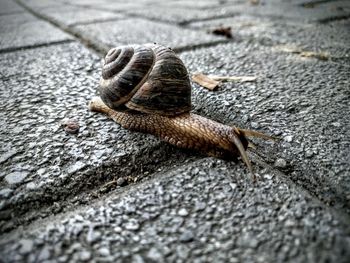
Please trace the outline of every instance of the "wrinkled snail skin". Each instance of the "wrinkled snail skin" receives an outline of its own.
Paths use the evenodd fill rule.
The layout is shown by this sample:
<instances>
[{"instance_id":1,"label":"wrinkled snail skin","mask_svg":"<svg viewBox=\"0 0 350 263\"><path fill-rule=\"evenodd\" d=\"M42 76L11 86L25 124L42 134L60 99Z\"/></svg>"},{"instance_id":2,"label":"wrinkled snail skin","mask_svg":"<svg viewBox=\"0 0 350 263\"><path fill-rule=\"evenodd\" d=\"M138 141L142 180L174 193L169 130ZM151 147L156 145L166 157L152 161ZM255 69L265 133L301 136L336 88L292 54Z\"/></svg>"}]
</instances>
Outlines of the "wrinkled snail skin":
<instances>
[{"instance_id":1,"label":"wrinkled snail skin","mask_svg":"<svg viewBox=\"0 0 350 263\"><path fill-rule=\"evenodd\" d=\"M241 155L241 151L237 150L237 143L241 143L241 150L245 151L248 145L248 141L243 134L233 127L222 124L193 113L184 113L180 115L172 117L153 114L146 114L135 112L124 112L116 111L110 108L99 98L95 97L91 101L89 105L90 110L106 114L112 119L124 128L153 135L177 147L189 149L193 149L211 156L226 159L232 159ZM242 156L242 157L251 170L249 161Z\"/></svg>"},{"instance_id":2,"label":"wrinkled snail skin","mask_svg":"<svg viewBox=\"0 0 350 263\"><path fill-rule=\"evenodd\" d=\"M99 89L100 97L95 98L89 103L90 110L105 113L124 128L145 133L151 134L173 145L183 148L194 149L210 156L229 159L240 155L252 174L252 167L245 151L248 145L245 135L257 136L256 132L237 129L191 113L191 86L187 70L183 63L171 49L160 45L152 44L143 45L124 46L111 49L106 56L102 70L102 76Z\"/></svg>"}]
</instances>

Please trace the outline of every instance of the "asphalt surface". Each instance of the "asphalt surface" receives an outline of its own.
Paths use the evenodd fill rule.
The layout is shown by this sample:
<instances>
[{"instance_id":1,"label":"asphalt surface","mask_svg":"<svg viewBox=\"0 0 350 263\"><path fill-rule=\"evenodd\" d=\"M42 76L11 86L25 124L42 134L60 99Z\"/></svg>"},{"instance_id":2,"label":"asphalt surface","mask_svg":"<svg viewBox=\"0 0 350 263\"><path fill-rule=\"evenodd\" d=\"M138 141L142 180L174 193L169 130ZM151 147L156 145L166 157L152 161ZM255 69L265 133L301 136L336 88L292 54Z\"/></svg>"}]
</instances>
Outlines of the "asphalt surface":
<instances>
[{"instance_id":1,"label":"asphalt surface","mask_svg":"<svg viewBox=\"0 0 350 263\"><path fill-rule=\"evenodd\" d=\"M0 58L1 64L0 87L0 262L285 262L350 262L350 256L350 108L350 1L221 1L175 1L141 0L132 2L104 0L50 1L20 1L0 0ZM190 73L203 72L207 74L258 77L255 82L222 83L217 91L209 91L193 83L192 99L193 112L227 124L271 134L281 139L275 143L254 139L257 149L249 151L259 181L253 183L247 169L241 161L231 162L206 157L194 152L177 149L151 136L125 130L104 116L88 111L87 102L95 95L100 76L101 59L110 47L120 45L155 42L171 47L182 58ZM211 34L212 30L222 26L231 27L232 38Z\"/></svg>"}]
</instances>

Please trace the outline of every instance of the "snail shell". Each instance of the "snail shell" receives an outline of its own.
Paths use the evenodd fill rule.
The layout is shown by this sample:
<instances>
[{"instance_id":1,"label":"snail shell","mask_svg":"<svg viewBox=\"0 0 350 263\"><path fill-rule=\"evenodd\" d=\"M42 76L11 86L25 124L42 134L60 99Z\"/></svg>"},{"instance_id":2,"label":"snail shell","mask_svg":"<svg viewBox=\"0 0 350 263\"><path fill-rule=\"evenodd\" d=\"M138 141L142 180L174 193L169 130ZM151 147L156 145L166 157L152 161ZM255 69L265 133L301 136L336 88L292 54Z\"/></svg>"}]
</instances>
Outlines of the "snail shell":
<instances>
[{"instance_id":1,"label":"snail shell","mask_svg":"<svg viewBox=\"0 0 350 263\"><path fill-rule=\"evenodd\" d=\"M134 110L145 113L172 116L191 111L191 86L187 70L183 63L172 50L166 47L154 44L143 45L123 46L111 49L105 57L100 84L100 95L103 102L109 107L115 110L120 111Z\"/></svg>"}]
</instances>

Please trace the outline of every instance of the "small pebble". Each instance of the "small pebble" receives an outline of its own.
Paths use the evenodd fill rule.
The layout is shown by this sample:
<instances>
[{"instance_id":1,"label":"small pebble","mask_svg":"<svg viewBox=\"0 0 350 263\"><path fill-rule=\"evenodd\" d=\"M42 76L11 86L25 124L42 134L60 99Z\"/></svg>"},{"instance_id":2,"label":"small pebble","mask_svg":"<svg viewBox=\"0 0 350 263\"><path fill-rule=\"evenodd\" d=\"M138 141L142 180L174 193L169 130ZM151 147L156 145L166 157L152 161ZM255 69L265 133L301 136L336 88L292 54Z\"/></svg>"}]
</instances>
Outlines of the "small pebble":
<instances>
[{"instance_id":1,"label":"small pebble","mask_svg":"<svg viewBox=\"0 0 350 263\"><path fill-rule=\"evenodd\" d=\"M27 177L28 173L26 172L14 172L9 174L5 177L5 181L9 184L15 184L20 183Z\"/></svg>"},{"instance_id":2,"label":"small pebble","mask_svg":"<svg viewBox=\"0 0 350 263\"><path fill-rule=\"evenodd\" d=\"M29 190L33 190L37 188L37 186L34 182L30 182L26 185L26 189Z\"/></svg>"},{"instance_id":3,"label":"small pebble","mask_svg":"<svg viewBox=\"0 0 350 263\"><path fill-rule=\"evenodd\" d=\"M39 262L43 261L49 258L50 258L50 254L51 254L48 247L44 247L39 254L38 259Z\"/></svg>"},{"instance_id":4,"label":"small pebble","mask_svg":"<svg viewBox=\"0 0 350 263\"><path fill-rule=\"evenodd\" d=\"M94 231L91 227L87 235L87 242L90 244L97 242L101 239L101 235L102 236L100 232L96 231Z\"/></svg>"},{"instance_id":5,"label":"small pebble","mask_svg":"<svg viewBox=\"0 0 350 263\"><path fill-rule=\"evenodd\" d=\"M63 119L61 123L61 125L67 133L72 134L77 134L79 131L80 127L78 121L74 119Z\"/></svg>"},{"instance_id":6,"label":"small pebble","mask_svg":"<svg viewBox=\"0 0 350 263\"><path fill-rule=\"evenodd\" d=\"M114 228L114 231L117 233L121 233L122 232L122 228L118 226Z\"/></svg>"},{"instance_id":7,"label":"small pebble","mask_svg":"<svg viewBox=\"0 0 350 263\"><path fill-rule=\"evenodd\" d=\"M134 231L139 229L140 227L140 225L135 221L131 221L125 224L125 228L128 230L130 230Z\"/></svg>"},{"instance_id":8,"label":"small pebble","mask_svg":"<svg viewBox=\"0 0 350 263\"><path fill-rule=\"evenodd\" d=\"M305 155L307 158L311 158L314 154L315 153L311 150L307 150L305 154Z\"/></svg>"},{"instance_id":9,"label":"small pebble","mask_svg":"<svg viewBox=\"0 0 350 263\"><path fill-rule=\"evenodd\" d=\"M276 160L274 165L275 167L284 168L287 166L287 163L284 159L280 158Z\"/></svg>"},{"instance_id":10,"label":"small pebble","mask_svg":"<svg viewBox=\"0 0 350 263\"><path fill-rule=\"evenodd\" d=\"M19 253L23 255L26 254L27 254L32 251L33 247L33 241L28 239L24 239L20 241L21 247L19 251Z\"/></svg>"},{"instance_id":11,"label":"small pebble","mask_svg":"<svg viewBox=\"0 0 350 263\"><path fill-rule=\"evenodd\" d=\"M285 136L284 139L285 141L290 143L291 142L293 141L293 136L291 135L287 135L289 136Z\"/></svg>"},{"instance_id":12,"label":"small pebble","mask_svg":"<svg viewBox=\"0 0 350 263\"><path fill-rule=\"evenodd\" d=\"M161 253L154 247L152 248L151 248L147 254L147 257L153 261L158 262L164 262L164 259Z\"/></svg>"},{"instance_id":13,"label":"small pebble","mask_svg":"<svg viewBox=\"0 0 350 263\"><path fill-rule=\"evenodd\" d=\"M193 233L190 231L185 231L185 232L181 234L180 239L181 242L189 242L193 241L194 237Z\"/></svg>"},{"instance_id":14,"label":"small pebble","mask_svg":"<svg viewBox=\"0 0 350 263\"><path fill-rule=\"evenodd\" d=\"M121 177L117 179L117 184L118 186L122 186L126 185L126 181L125 178Z\"/></svg>"},{"instance_id":15,"label":"small pebble","mask_svg":"<svg viewBox=\"0 0 350 263\"><path fill-rule=\"evenodd\" d=\"M188 215L189 214L187 210L185 208L181 208L178 212L178 215L183 216L183 217Z\"/></svg>"},{"instance_id":16,"label":"small pebble","mask_svg":"<svg viewBox=\"0 0 350 263\"><path fill-rule=\"evenodd\" d=\"M103 247L99 249L99 253L100 255L106 257L104 256L109 256L110 255L110 251L107 247Z\"/></svg>"},{"instance_id":17,"label":"small pebble","mask_svg":"<svg viewBox=\"0 0 350 263\"><path fill-rule=\"evenodd\" d=\"M13 191L14 190L7 188L3 188L5 189L0 190L0 198L8 198L11 194Z\"/></svg>"},{"instance_id":18,"label":"small pebble","mask_svg":"<svg viewBox=\"0 0 350 263\"><path fill-rule=\"evenodd\" d=\"M91 252L87 251L82 251L80 254L80 260L85 261L87 261L91 259Z\"/></svg>"}]
</instances>

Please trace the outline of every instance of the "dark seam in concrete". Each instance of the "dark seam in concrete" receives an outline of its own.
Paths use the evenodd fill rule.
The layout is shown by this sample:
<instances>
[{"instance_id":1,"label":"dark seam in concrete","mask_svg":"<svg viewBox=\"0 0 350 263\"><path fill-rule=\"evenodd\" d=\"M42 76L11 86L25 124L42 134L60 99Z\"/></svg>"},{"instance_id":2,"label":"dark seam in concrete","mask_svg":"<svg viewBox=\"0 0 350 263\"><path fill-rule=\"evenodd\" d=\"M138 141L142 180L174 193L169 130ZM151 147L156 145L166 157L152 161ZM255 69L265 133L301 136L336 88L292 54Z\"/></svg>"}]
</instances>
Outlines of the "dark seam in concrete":
<instances>
[{"instance_id":1,"label":"dark seam in concrete","mask_svg":"<svg viewBox=\"0 0 350 263\"><path fill-rule=\"evenodd\" d=\"M35 44L31 45L27 45L18 47L14 47L6 48L0 50L0 54L14 52L24 50L28 50L43 47L58 45L63 44L70 43L76 41L73 39L65 39L67 40L51 41L53 42Z\"/></svg>"},{"instance_id":2,"label":"dark seam in concrete","mask_svg":"<svg viewBox=\"0 0 350 263\"><path fill-rule=\"evenodd\" d=\"M85 36L79 31L72 26L67 26L63 25L50 17L37 12L33 9L31 7L27 6L19 0L15 0L16 2L35 16L46 21L78 39L78 40L88 48L92 50L100 56L104 56L110 48L107 44L104 44L100 42ZM126 12L117 12L112 10L108 10L109 12L128 15L128 17L122 18L116 20L126 20L131 18L146 19L144 20L175 26L179 26L186 29L200 32L203 30L192 28L185 25L194 22L204 21L208 21L213 19L213 17L209 18L193 20L187 22L179 23L172 23L168 21L164 21L155 19L151 19L143 16L140 16ZM214 46L225 43L229 43L231 41L227 39L219 39L219 37L217 41L198 44L186 46L184 47L174 48L175 52L179 53L196 49L204 48ZM224 15L216 18L228 18L233 16L233 14L228 15ZM107 11L103 8L94 8L97 10ZM109 22L107 21L101 21L100 23Z\"/></svg>"},{"instance_id":3,"label":"dark seam in concrete","mask_svg":"<svg viewBox=\"0 0 350 263\"><path fill-rule=\"evenodd\" d=\"M121 174L123 160L130 160L131 158L142 159L138 156L147 154L152 155L157 152L161 153L165 151L167 154L161 154L157 163L145 169L145 160L133 164L134 169L130 169L130 174L122 172L122 179L132 175L136 178L140 177L141 182L143 178L150 177L154 174L159 174L158 167L166 168L164 171L169 171L173 168L185 163L198 159L198 155L193 154L189 156L186 155L186 151L182 151L181 149L177 149L163 142L160 142L152 147L136 153L131 153L123 157L115 163L102 164L90 170L87 168L82 171L76 171L82 176L79 178L69 176L59 182L59 185L55 184L55 188L64 186L65 190L58 196L52 193L55 191L50 183L38 191L42 194L34 193L17 202L6 205L0 210L0 214L6 214L6 210L11 210L11 218L13 214L17 221L12 221L12 227L0 226L0 232L5 233L19 226L24 226L36 220L39 215L43 218L48 217L43 215L39 212L51 210L51 213L56 214L54 204L58 202L60 203L58 214L69 202L70 205L76 203L76 196L82 196L83 202L98 199L99 195L105 195L114 190L118 186L108 188L105 192L103 187L107 184L114 181L118 178L115 174ZM34 210L38 212L37 217L28 217ZM138 182L131 182L127 185L133 185ZM106 165L111 165L106 169ZM166 151L165 148L171 149ZM147 158L147 163L150 161Z\"/></svg>"},{"instance_id":4,"label":"dark seam in concrete","mask_svg":"<svg viewBox=\"0 0 350 263\"><path fill-rule=\"evenodd\" d=\"M315 7L321 4L328 3L333 3L339 1L343 1L341 0L318 0L316 1L309 1L302 3L297 6L299 6L307 8L309 8L309 6Z\"/></svg>"},{"instance_id":5,"label":"dark seam in concrete","mask_svg":"<svg viewBox=\"0 0 350 263\"><path fill-rule=\"evenodd\" d=\"M14 11L6 13L2 13L1 12L0 17L8 15L12 15L17 14L25 13L25 10L21 11Z\"/></svg>"},{"instance_id":6,"label":"dark seam in concrete","mask_svg":"<svg viewBox=\"0 0 350 263\"><path fill-rule=\"evenodd\" d=\"M125 20L127 18L122 17L120 18L113 18L101 19L97 19L89 21L76 22L68 25L70 26L68 27L71 27L83 25L87 25L97 23L109 22Z\"/></svg>"},{"instance_id":7,"label":"dark seam in concrete","mask_svg":"<svg viewBox=\"0 0 350 263\"><path fill-rule=\"evenodd\" d=\"M350 215L345 212L344 211L333 206L330 206L324 203L321 198L320 198L316 196L302 185L301 185L294 181L285 173L273 167L269 164L264 161L258 154L252 151L248 151L248 154L251 161L270 171L274 174L280 178L284 178L283 179L287 184L291 185L310 198L315 202L321 206L322 206L332 211L332 213L336 214L340 217L345 221L350 221ZM342 202L346 207L346 202ZM258 180L260 180L259 177ZM339 200L336 201L339 202Z\"/></svg>"},{"instance_id":8,"label":"dark seam in concrete","mask_svg":"<svg viewBox=\"0 0 350 263\"><path fill-rule=\"evenodd\" d=\"M51 18L50 17L37 12L33 9L31 7L27 6L19 0L14 0L20 5L27 10L32 14L37 17L48 22L54 26L59 28L65 32L73 36L79 40L83 44L88 48L91 49L100 56L104 56L110 48L109 46L93 39L85 37L81 32L77 30L72 26L66 26ZM229 42L229 40L223 40L218 38L218 40L213 42L206 43L186 46L178 48L174 48L174 51L179 52L187 51L204 47L214 46L220 44ZM128 18L115 19L118 20L126 20L130 18ZM170 25L175 26L177 25L171 23L165 23ZM192 28L188 28L189 30L200 31ZM145 19L149 21L154 21L151 19ZM101 21L101 23L107 22L109 21ZM142 18L141 16L136 18ZM164 23L160 21L156 21L158 22Z\"/></svg>"},{"instance_id":9,"label":"dark seam in concrete","mask_svg":"<svg viewBox=\"0 0 350 263\"><path fill-rule=\"evenodd\" d=\"M65 26L52 19L51 18L36 11L32 8L26 5L19 0L14 0L15 2L24 8L30 13L36 17L47 22L63 31L72 36L84 44L88 48L96 53L98 54L96 55L102 56L103 49L99 48L97 48L99 47L89 43L91 41L84 40L86 39L81 39L81 37L79 33L75 31L71 28L67 26Z\"/></svg>"},{"instance_id":10,"label":"dark seam in concrete","mask_svg":"<svg viewBox=\"0 0 350 263\"><path fill-rule=\"evenodd\" d=\"M149 21L176 26L181 26L181 27L185 26L190 23L195 22L206 21L214 19L224 18L228 18L239 15L239 13L233 13L216 16L214 15L206 18L202 18L185 20L178 22L174 22L167 20L158 19L145 16L141 14L139 14L124 10L111 10L107 8L94 6L90 5L84 5L85 8L90 7L93 9L97 10L106 11L117 14L127 15L129 17L123 18L126 19L135 18L148 20ZM69 5L74 6L79 6L80 8L80 5L76 5L73 3L66 3ZM197 30L193 28L192 28L188 28L192 30ZM149 6L145 6L145 7L149 7L153 5L147 5Z\"/></svg>"},{"instance_id":11,"label":"dark seam in concrete","mask_svg":"<svg viewBox=\"0 0 350 263\"><path fill-rule=\"evenodd\" d=\"M29 7L26 6L17 0L14 0L34 15L60 28L66 32L77 37L86 45L93 48L94 50L99 52L102 51L106 52L105 47L101 47L101 43L98 41L93 41L89 39L84 38L81 33L77 32L72 28L62 26L61 24L56 21L53 21L51 18L36 12ZM182 52L190 50L197 48L207 47L224 43L228 43L230 40L221 40L217 42L211 42L204 44L202 44L175 49L174 50L178 52ZM336 20L345 19L350 18L350 14L342 17L337 17L324 19L324 21L328 22ZM312 194L292 181L290 182L300 189L307 191L310 195ZM150 18L145 18L146 20L151 21L163 22L163 21L148 19ZM202 19L197 21L211 20L212 18ZM341 212L340 210L333 208L337 213ZM322 201L319 202L326 206ZM168 24L174 25L172 22ZM137 18L141 18L139 15ZM323 20L319 20L320 23ZM222 18L220 17L214 17L217 18ZM231 17L231 15L227 17ZM193 20L193 22L197 20Z\"/></svg>"},{"instance_id":12,"label":"dark seam in concrete","mask_svg":"<svg viewBox=\"0 0 350 263\"><path fill-rule=\"evenodd\" d=\"M191 51L203 48L211 47L216 46L221 44L225 44L230 42L230 40L226 39L220 39L222 40L218 40L210 42L203 43L186 46L177 48L172 48L176 53L180 53L188 51Z\"/></svg>"},{"instance_id":13,"label":"dark seam in concrete","mask_svg":"<svg viewBox=\"0 0 350 263\"><path fill-rule=\"evenodd\" d=\"M319 23L324 24L331 22L345 20L350 18L350 14L346 15L338 16L336 16L322 19L318 20Z\"/></svg>"}]
</instances>

